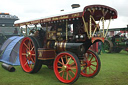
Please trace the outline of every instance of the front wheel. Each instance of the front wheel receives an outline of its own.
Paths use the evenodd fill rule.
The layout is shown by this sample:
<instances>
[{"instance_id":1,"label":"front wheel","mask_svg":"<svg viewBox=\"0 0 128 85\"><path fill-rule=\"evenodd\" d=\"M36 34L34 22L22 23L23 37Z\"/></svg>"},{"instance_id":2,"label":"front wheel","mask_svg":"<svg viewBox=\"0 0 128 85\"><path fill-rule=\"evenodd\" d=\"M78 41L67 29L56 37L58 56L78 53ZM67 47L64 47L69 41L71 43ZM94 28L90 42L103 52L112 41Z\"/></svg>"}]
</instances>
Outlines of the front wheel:
<instances>
[{"instance_id":1,"label":"front wheel","mask_svg":"<svg viewBox=\"0 0 128 85\"><path fill-rule=\"evenodd\" d=\"M81 75L85 77L92 77L96 76L99 72L100 71L101 63L99 58L97 54L94 52L90 50L89 50L84 54L83 59L79 60L81 61Z\"/></svg>"},{"instance_id":2,"label":"front wheel","mask_svg":"<svg viewBox=\"0 0 128 85\"><path fill-rule=\"evenodd\" d=\"M80 74L80 63L76 55L70 52L60 52L62 53L58 54L54 61L54 66L53 64L54 68L54 72L56 76L61 82L66 83L74 83L78 78Z\"/></svg>"}]
</instances>

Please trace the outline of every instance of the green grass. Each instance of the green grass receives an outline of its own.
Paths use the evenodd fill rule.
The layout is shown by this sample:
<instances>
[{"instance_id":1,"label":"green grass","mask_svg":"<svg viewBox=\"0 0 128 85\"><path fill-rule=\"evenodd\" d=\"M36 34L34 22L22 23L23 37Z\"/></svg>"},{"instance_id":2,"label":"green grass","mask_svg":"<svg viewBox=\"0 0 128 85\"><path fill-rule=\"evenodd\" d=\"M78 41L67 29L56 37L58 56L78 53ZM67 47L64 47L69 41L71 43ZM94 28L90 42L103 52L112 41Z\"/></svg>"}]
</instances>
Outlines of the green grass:
<instances>
[{"instance_id":1,"label":"green grass","mask_svg":"<svg viewBox=\"0 0 128 85\"><path fill-rule=\"evenodd\" d=\"M122 53L115 53L109 54L105 53L100 55L99 56L101 60L101 69L99 73L96 77L92 78L88 78L80 76L79 79L72 85L127 85L128 83L128 53L124 51L120 52ZM8 71L4 69L0 66L0 85L66 85L68 84L64 84L60 82L59 81L55 76L53 70L47 68L47 66L43 65L41 69L38 73L32 74L27 73L23 72L22 68L19 66L15 66L16 70L15 72L8 72Z\"/></svg>"}]
</instances>

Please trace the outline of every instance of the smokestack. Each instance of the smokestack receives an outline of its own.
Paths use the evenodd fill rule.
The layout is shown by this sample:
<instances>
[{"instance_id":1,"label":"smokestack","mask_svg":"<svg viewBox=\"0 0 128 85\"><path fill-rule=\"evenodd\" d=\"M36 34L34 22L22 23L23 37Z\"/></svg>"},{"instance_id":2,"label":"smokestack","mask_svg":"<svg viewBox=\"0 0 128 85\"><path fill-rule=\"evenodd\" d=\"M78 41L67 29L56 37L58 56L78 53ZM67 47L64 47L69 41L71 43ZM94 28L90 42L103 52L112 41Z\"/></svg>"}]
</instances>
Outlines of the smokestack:
<instances>
[{"instance_id":1,"label":"smokestack","mask_svg":"<svg viewBox=\"0 0 128 85\"><path fill-rule=\"evenodd\" d=\"M71 5L72 9L79 8L81 6L78 4L73 4Z\"/></svg>"},{"instance_id":2,"label":"smokestack","mask_svg":"<svg viewBox=\"0 0 128 85\"><path fill-rule=\"evenodd\" d=\"M64 9L63 9L59 11L64 11Z\"/></svg>"}]
</instances>

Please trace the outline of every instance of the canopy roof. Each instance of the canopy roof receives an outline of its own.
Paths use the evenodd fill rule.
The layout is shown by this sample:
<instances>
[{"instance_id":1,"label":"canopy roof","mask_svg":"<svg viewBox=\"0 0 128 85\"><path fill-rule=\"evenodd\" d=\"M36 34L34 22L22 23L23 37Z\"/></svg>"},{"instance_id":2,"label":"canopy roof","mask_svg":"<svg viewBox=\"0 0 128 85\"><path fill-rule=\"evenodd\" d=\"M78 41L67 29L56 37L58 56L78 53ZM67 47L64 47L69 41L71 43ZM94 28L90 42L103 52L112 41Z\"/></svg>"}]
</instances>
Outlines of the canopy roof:
<instances>
[{"instance_id":1,"label":"canopy roof","mask_svg":"<svg viewBox=\"0 0 128 85\"><path fill-rule=\"evenodd\" d=\"M52 23L57 21L58 22L64 21L67 20L73 20L75 18L82 18L80 17L84 16L86 21L88 21L90 15L92 15L97 22L98 19L99 21L101 17L104 16L104 19L110 19L111 16L113 20L114 19L117 18L117 11L114 9L110 7L103 5L88 5L90 6L86 6L83 11L74 12L69 14L70 13L59 15L48 17L43 18L41 19L29 21L21 23L18 23L14 25L16 26L20 26L33 24L46 23Z\"/></svg>"}]
</instances>

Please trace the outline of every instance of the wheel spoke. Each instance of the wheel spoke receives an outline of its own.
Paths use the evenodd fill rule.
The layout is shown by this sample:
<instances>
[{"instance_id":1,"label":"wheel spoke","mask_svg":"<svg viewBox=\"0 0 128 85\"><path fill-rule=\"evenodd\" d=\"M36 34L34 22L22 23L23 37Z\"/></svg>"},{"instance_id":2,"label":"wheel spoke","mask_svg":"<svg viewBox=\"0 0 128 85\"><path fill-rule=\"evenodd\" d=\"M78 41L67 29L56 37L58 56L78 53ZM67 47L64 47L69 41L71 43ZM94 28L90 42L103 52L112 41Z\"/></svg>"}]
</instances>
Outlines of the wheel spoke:
<instances>
[{"instance_id":1,"label":"wheel spoke","mask_svg":"<svg viewBox=\"0 0 128 85\"><path fill-rule=\"evenodd\" d=\"M77 69L76 66L72 66L74 67L69 67L69 69Z\"/></svg>"},{"instance_id":2,"label":"wheel spoke","mask_svg":"<svg viewBox=\"0 0 128 85\"><path fill-rule=\"evenodd\" d=\"M30 65L30 69L32 69L32 62Z\"/></svg>"},{"instance_id":3,"label":"wheel spoke","mask_svg":"<svg viewBox=\"0 0 128 85\"><path fill-rule=\"evenodd\" d=\"M81 67L87 65L85 64L81 64Z\"/></svg>"},{"instance_id":4,"label":"wheel spoke","mask_svg":"<svg viewBox=\"0 0 128 85\"><path fill-rule=\"evenodd\" d=\"M67 62L66 65L69 64L69 63L71 59L71 57L70 57Z\"/></svg>"},{"instance_id":5,"label":"wheel spoke","mask_svg":"<svg viewBox=\"0 0 128 85\"><path fill-rule=\"evenodd\" d=\"M31 40L30 42L30 50L32 47L33 46Z\"/></svg>"},{"instance_id":6,"label":"wheel spoke","mask_svg":"<svg viewBox=\"0 0 128 85\"><path fill-rule=\"evenodd\" d=\"M28 63L28 62L27 60L26 63L24 65L25 67Z\"/></svg>"},{"instance_id":7,"label":"wheel spoke","mask_svg":"<svg viewBox=\"0 0 128 85\"><path fill-rule=\"evenodd\" d=\"M32 59L34 58L29 58L31 59L34 64L36 62Z\"/></svg>"},{"instance_id":8,"label":"wheel spoke","mask_svg":"<svg viewBox=\"0 0 128 85\"><path fill-rule=\"evenodd\" d=\"M32 56L36 56L36 54L31 54Z\"/></svg>"},{"instance_id":9,"label":"wheel spoke","mask_svg":"<svg viewBox=\"0 0 128 85\"><path fill-rule=\"evenodd\" d=\"M26 59L29 60L29 57L26 56Z\"/></svg>"},{"instance_id":10,"label":"wheel spoke","mask_svg":"<svg viewBox=\"0 0 128 85\"><path fill-rule=\"evenodd\" d=\"M24 43L23 43L28 50L30 48Z\"/></svg>"},{"instance_id":11,"label":"wheel spoke","mask_svg":"<svg viewBox=\"0 0 128 85\"><path fill-rule=\"evenodd\" d=\"M80 71L83 72L86 74L87 72L87 67L84 68Z\"/></svg>"},{"instance_id":12,"label":"wheel spoke","mask_svg":"<svg viewBox=\"0 0 128 85\"><path fill-rule=\"evenodd\" d=\"M72 77L68 71L69 74L68 74L71 79L72 79Z\"/></svg>"},{"instance_id":13,"label":"wheel spoke","mask_svg":"<svg viewBox=\"0 0 128 85\"><path fill-rule=\"evenodd\" d=\"M63 79L64 76L64 72L63 70L62 77Z\"/></svg>"},{"instance_id":14,"label":"wheel spoke","mask_svg":"<svg viewBox=\"0 0 128 85\"><path fill-rule=\"evenodd\" d=\"M91 64L92 66L97 67L97 65Z\"/></svg>"},{"instance_id":15,"label":"wheel spoke","mask_svg":"<svg viewBox=\"0 0 128 85\"><path fill-rule=\"evenodd\" d=\"M28 54L25 53L23 53L21 54L26 56Z\"/></svg>"},{"instance_id":16,"label":"wheel spoke","mask_svg":"<svg viewBox=\"0 0 128 85\"><path fill-rule=\"evenodd\" d=\"M26 49L26 54L29 50L30 49Z\"/></svg>"},{"instance_id":17,"label":"wheel spoke","mask_svg":"<svg viewBox=\"0 0 128 85\"><path fill-rule=\"evenodd\" d=\"M93 63L97 61L95 60L96 61L91 61L91 63Z\"/></svg>"},{"instance_id":18,"label":"wheel spoke","mask_svg":"<svg viewBox=\"0 0 128 85\"><path fill-rule=\"evenodd\" d=\"M92 68L91 66L90 69L94 72L96 70L92 69Z\"/></svg>"},{"instance_id":19,"label":"wheel spoke","mask_svg":"<svg viewBox=\"0 0 128 85\"><path fill-rule=\"evenodd\" d=\"M64 62L62 57L61 56L62 65L64 65Z\"/></svg>"},{"instance_id":20,"label":"wheel spoke","mask_svg":"<svg viewBox=\"0 0 128 85\"><path fill-rule=\"evenodd\" d=\"M69 70L74 74L75 76L75 72L73 70Z\"/></svg>"},{"instance_id":21,"label":"wheel spoke","mask_svg":"<svg viewBox=\"0 0 128 85\"><path fill-rule=\"evenodd\" d=\"M64 71L62 70L60 71L58 72L61 73Z\"/></svg>"},{"instance_id":22,"label":"wheel spoke","mask_svg":"<svg viewBox=\"0 0 128 85\"><path fill-rule=\"evenodd\" d=\"M63 68L59 66L58 66L58 68Z\"/></svg>"},{"instance_id":23,"label":"wheel spoke","mask_svg":"<svg viewBox=\"0 0 128 85\"><path fill-rule=\"evenodd\" d=\"M30 52L30 39L28 43L29 50Z\"/></svg>"},{"instance_id":24,"label":"wheel spoke","mask_svg":"<svg viewBox=\"0 0 128 85\"><path fill-rule=\"evenodd\" d=\"M89 74L91 74L91 70L89 65Z\"/></svg>"},{"instance_id":25,"label":"wheel spoke","mask_svg":"<svg viewBox=\"0 0 128 85\"><path fill-rule=\"evenodd\" d=\"M34 61L36 61L36 57L34 57Z\"/></svg>"},{"instance_id":26,"label":"wheel spoke","mask_svg":"<svg viewBox=\"0 0 128 85\"><path fill-rule=\"evenodd\" d=\"M34 48L34 45L31 49L31 52Z\"/></svg>"},{"instance_id":27,"label":"wheel spoke","mask_svg":"<svg viewBox=\"0 0 128 85\"><path fill-rule=\"evenodd\" d=\"M62 62L59 61L57 62L63 65Z\"/></svg>"},{"instance_id":28,"label":"wheel spoke","mask_svg":"<svg viewBox=\"0 0 128 85\"><path fill-rule=\"evenodd\" d=\"M85 73L87 73L87 67L85 70Z\"/></svg>"},{"instance_id":29,"label":"wheel spoke","mask_svg":"<svg viewBox=\"0 0 128 85\"><path fill-rule=\"evenodd\" d=\"M67 54L66 56L65 54L66 61L67 63L68 59Z\"/></svg>"},{"instance_id":30,"label":"wheel spoke","mask_svg":"<svg viewBox=\"0 0 128 85\"><path fill-rule=\"evenodd\" d=\"M80 71L84 71L87 67L85 67Z\"/></svg>"},{"instance_id":31,"label":"wheel spoke","mask_svg":"<svg viewBox=\"0 0 128 85\"><path fill-rule=\"evenodd\" d=\"M93 58L93 55L90 60L91 62Z\"/></svg>"},{"instance_id":32,"label":"wheel spoke","mask_svg":"<svg viewBox=\"0 0 128 85\"><path fill-rule=\"evenodd\" d=\"M74 62L73 62L69 65L72 66L76 63Z\"/></svg>"},{"instance_id":33,"label":"wheel spoke","mask_svg":"<svg viewBox=\"0 0 128 85\"><path fill-rule=\"evenodd\" d=\"M68 78L69 72L67 70L66 80L68 80Z\"/></svg>"}]
</instances>

